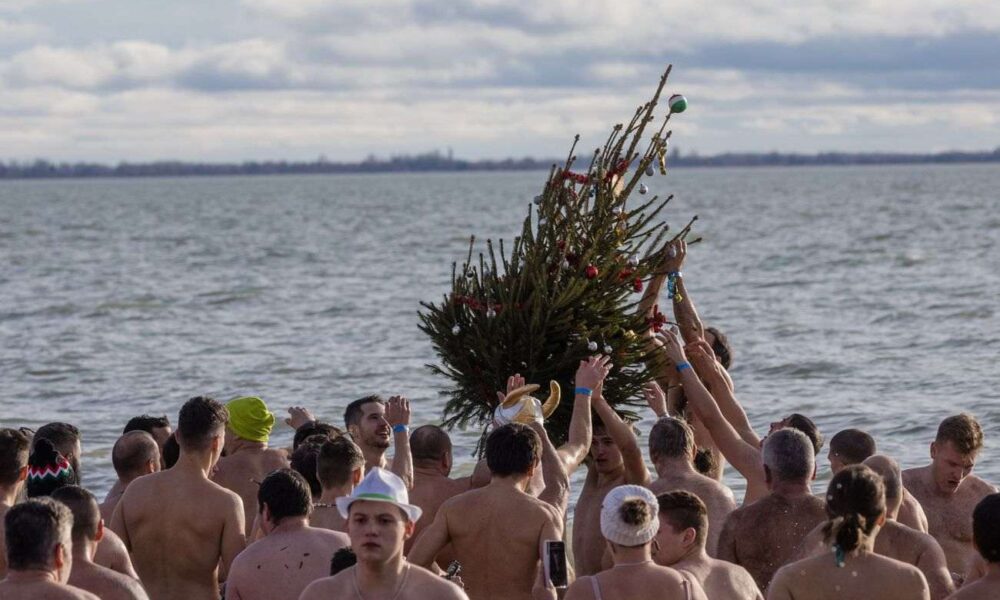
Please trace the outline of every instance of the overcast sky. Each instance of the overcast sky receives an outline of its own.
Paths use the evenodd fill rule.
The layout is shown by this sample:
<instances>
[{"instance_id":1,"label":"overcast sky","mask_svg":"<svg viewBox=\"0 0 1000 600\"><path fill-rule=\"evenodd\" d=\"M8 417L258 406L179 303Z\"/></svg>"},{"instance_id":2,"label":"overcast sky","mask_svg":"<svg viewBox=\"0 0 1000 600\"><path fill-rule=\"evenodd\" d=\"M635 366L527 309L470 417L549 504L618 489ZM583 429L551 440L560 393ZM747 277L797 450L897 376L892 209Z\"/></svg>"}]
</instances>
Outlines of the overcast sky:
<instances>
[{"instance_id":1,"label":"overcast sky","mask_svg":"<svg viewBox=\"0 0 1000 600\"><path fill-rule=\"evenodd\" d=\"M709 0L700 1L623 0L0 0L0 160L37 158L102 161L172 159L215 161L330 158L337 161L450 148L463 158L562 155L577 131L588 149L600 145L612 124L625 120L649 96L667 62L675 66L667 89L687 95L691 108L674 122L674 145L684 151L927 151L993 148L1000 145L1000 0Z\"/></svg>"}]
</instances>

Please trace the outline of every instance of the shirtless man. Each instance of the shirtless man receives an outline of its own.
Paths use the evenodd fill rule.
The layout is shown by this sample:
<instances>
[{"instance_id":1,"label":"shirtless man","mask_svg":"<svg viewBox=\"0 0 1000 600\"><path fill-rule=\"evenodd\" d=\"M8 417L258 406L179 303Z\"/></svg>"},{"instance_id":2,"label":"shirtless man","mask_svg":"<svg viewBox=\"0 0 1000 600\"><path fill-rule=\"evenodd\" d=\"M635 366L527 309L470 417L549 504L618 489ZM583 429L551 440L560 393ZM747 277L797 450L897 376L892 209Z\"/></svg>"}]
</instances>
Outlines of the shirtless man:
<instances>
[{"instance_id":1,"label":"shirtless man","mask_svg":"<svg viewBox=\"0 0 1000 600\"><path fill-rule=\"evenodd\" d=\"M119 533L132 553L134 562L149 596L155 600L217 600L219 596L219 580L224 579L232 561L245 545L243 508L239 496L208 479L222 452L228 413L224 406L207 397L196 397L186 402L180 411L176 435L180 448L180 458L173 468L137 479L127 488L113 516L111 528Z\"/></svg>"},{"instance_id":2,"label":"shirtless man","mask_svg":"<svg viewBox=\"0 0 1000 600\"><path fill-rule=\"evenodd\" d=\"M298 600L356 600L360 598L391 598L395 600L468 600L467 596L456 585L403 558L404 540L410 536L420 515L420 508L409 504L405 483L394 474L375 466L351 495L338 500L336 504L349 524L351 545L356 554L357 563L333 576L317 580L306 588Z\"/></svg>"},{"instance_id":3,"label":"shirtless man","mask_svg":"<svg viewBox=\"0 0 1000 600\"><path fill-rule=\"evenodd\" d=\"M159 471L161 466L161 458L159 448L156 441L149 433L139 430L134 430L125 434L117 440L112 450L112 463L118 477L114 487L108 494L100 508L101 518L110 521L121 495L130 483L138 477Z\"/></svg>"},{"instance_id":4,"label":"shirtless man","mask_svg":"<svg viewBox=\"0 0 1000 600\"><path fill-rule=\"evenodd\" d=\"M47 497L42 497L28 500L11 508L4 517L8 567L6 578L0 582L0 599L9 600L100 600L97 596L67 584L72 564L72 514L65 506Z\"/></svg>"},{"instance_id":5,"label":"shirtless man","mask_svg":"<svg viewBox=\"0 0 1000 600\"><path fill-rule=\"evenodd\" d=\"M973 531L974 543L980 556L985 564L983 575L971 583L968 583L947 600L994 600L1000 597L1000 494L990 494L978 503L973 513Z\"/></svg>"},{"instance_id":6,"label":"shirtless man","mask_svg":"<svg viewBox=\"0 0 1000 600\"><path fill-rule=\"evenodd\" d=\"M149 600L139 581L94 563L93 559L98 543L105 531L96 500L90 492L78 486L65 486L54 491L51 496L53 500L59 501L69 508L73 516L72 535L72 567L68 583L79 588L95 594L103 600Z\"/></svg>"},{"instance_id":7,"label":"shirtless man","mask_svg":"<svg viewBox=\"0 0 1000 600\"><path fill-rule=\"evenodd\" d=\"M413 536L406 541L405 554L409 552L424 530L433 522L439 508L447 500L470 489L470 477L454 479L449 477L453 465L452 442L447 432L435 425L425 425L414 429L410 436L410 444L414 465L414 484L409 493L410 502L422 508L422 514L416 525ZM454 559L454 553L450 548L446 548L437 556L437 563L444 568Z\"/></svg>"},{"instance_id":8,"label":"shirtless man","mask_svg":"<svg viewBox=\"0 0 1000 600\"><path fill-rule=\"evenodd\" d=\"M830 462L831 470L834 475L847 466L854 464L859 464L877 453L876 441L866 432L856 429L846 429L835 434L830 440L828 458ZM927 519L919 503L909 492L903 489L903 496L896 520L902 524L926 533L927 529Z\"/></svg>"},{"instance_id":9,"label":"shirtless man","mask_svg":"<svg viewBox=\"0 0 1000 600\"><path fill-rule=\"evenodd\" d=\"M699 341L682 348L676 334L663 331L653 343L660 346L668 360L679 374L687 400L697 418L708 430L714 442L727 460L747 481L744 506L764 497L770 492L764 474L761 452L762 442L750 425L748 418L734 395L725 372L706 343ZM803 415L795 413L771 424L768 435L785 428L797 429L809 438L815 455L823 445L822 437L814 423Z\"/></svg>"},{"instance_id":10,"label":"shirtless man","mask_svg":"<svg viewBox=\"0 0 1000 600\"><path fill-rule=\"evenodd\" d=\"M361 449L347 436L341 436L326 441L320 449L317 465L317 475L322 488L322 495L314 505L310 520L311 526L347 533L347 522L340 514L335 503L337 498L351 495L355 487L364 477L365 460Z\"/></svg>"},{"instance_id":11,"label":"shirtless man","mask_svg":"<svg viewBox=\"0 0 1000 600\"><path fill-rule=\"evenodd\" d=\"M724 524L719 541L718 558L743 566L752 576L761 590L766 590L775 572L782 566L796 558L800 541L817 525L826 520L825 502L811 493L810 484L815 476L815 467L813 445L803 432L786 427L769 435L764 444L763 453L765 477L770 489L770 494L754 503L738 509L731 514Z\"/></svg>"},{"instance_id":12,"label":"shirtless man","mask_svg":"<svg viewBox=\"0 0 1000 600\"><path fill-rule=\"evenodd\" d=\"M533 597L533 585L539 588L537 577L544 540L562 540L563 513L552 505L527 494L524 490L541 461L542 443L538 430L545 431L537 422L530 427L515 422L493 429L486 441L486 458L492 477L488 486L466 492L447 500L440 508L434 521L425 531L410 553L410 560L415 564L430 567L443 548L450 542L461 565L465 589L472 600L509 599L526 600Z\"/></svg>"},{"instance_id":13,"label":"shirtless man","mask_svg":"<svg viewBox=\"0 0 1000 600\"><path fill-rule=\"evenodd\" d=\"M258 511L256 498L260 483L267 474L277 469L289 467L287 456L284 451L268 448L268 442L275 418L261 399L256 397L244 397L232 400L226 405L230 418L225 434L224 456L220 459L212 479L216 483L238 494L242 499L245 515L256 515ZM247 525L251 525L253 520L249 519Z\"/></svg>"},{"instance_id":14,"label":"shirtless man","mask_svg":"<svg viewBox=\"0 0 1000 600\"><path fill-rule=\"evenodd\" d=\"M712 599L739 600L764 600L762 595L751 575L743 568L729 562L712 558L706 552L707 533L710 529L708 512L704 503L694 494L687 491L674 491L658 495L660 528L655 539L658 547L652 558L658 565L671 567L692 576L704 589L707 596Z\"/></svg>"},{"instance_id":15,"label":"shirtless man","mask_svg":"<svg viewBox=\"0 0 1000 600\"><path fill-rule=\"evenodd\" d=\"M997 489L971 473L983 443L983 432L975 418L967 413L945 418L939 426L935 441L930 444L931 465L903 471L903 484L916 498L925 511L928 521L928 532L938 541L945 553L949 567L957 581L961 579L976 552L972 542L972 513L977 503Z\"/></svg>"},{"instance_id":16,"label":"shirtless man","mask_svg":"<svg viewBox=\"0 0 1000 600\"><path fill-rule=\"evenodd\" d=\"M649 485L654 494L683 490L693 493L706 504L708 514L707 539L706 546L709 556L716 556L718 540L723 524L728 516L736 507L733 492L721 483L697 472L693 463L696 452L694 434L688 423L673 417L661 417L649 432L649 454L659 478ZM657 385L653 382L650 387Z\"/></svg>"},{"instance_id":17,"label":"shirtless man","mask_svg":"<svg viewBox=\"0 0 1000 600\"><path fill-rule=\"evenodd\" d=\"M312 499L308 484L301 475L290 469L280 469L269 474L261 484L258 495L262 528L266 536L247 547L233 562L226 586L226 600L268 600L282 598L297 599L309 584L328 575L332 556L341 548L349 546L350 540L345 533L310 527L309 521Z\"/></svg>"},{"instance_id":18,"label":"shirtless man","mask_svg":"<svg viewBox=\"0 0 1000 600\"><path fill-rule=\"evenodd\" d=\"M7 571L6 554L4 550L4 516L15 503L27 477L27 468L30 440L24 433L16 429L5 428L0 430L0 578L4 577Z\"/></svg>"},{"instance_id":19,"label":"shirtless man","mask_svg":"<svg viewBox=\"0 0 1000 600\"><path fill-rule=\"evenodd\" d=\"M346 407L344 417L346 427L356 444L361 448L366 460L365 471L375 467L388 468L403 480L409 489L413 483L413 467L408 435L409 431L410 409L408 400L400 396L392 396L386 404L377 394L361 398L352 402ZM394 442L395 453L390 467L385 453Z\"/></svg>"},{"instance_id":20,"label":"shirtless man","mask_svg":"<svg viewBox=\"0 0 1000 600\"><path fill-rule=\"evenodd\" d=\"M580 396L591 396L591 403L599 420L592 424L593 438L589 453L588 472L574 511L572 541L576 576L595 574L602 570L602 559L607 544L600 531L600 520L602 501L610 490L621 485L630 484L649 486L649 475L639 445L632 427L621 419L604 399L602 391L607 370L579 369L576 376L576 387L577 397L573 402L581 402ZM600 365L606 369L610 367L607 363Z\"/></svg>"},{"instance_id":21,"label":"shirtless man","mask_svg":"<svg viewBox=\"0 0 1000 600\"><path fill-rule=\"evenodd\" d=\"M68 461L73 475L65 484L80 484L80 475L82 451L81 437L78 428L68 423L54 422L40 427L33 438L32 445L36 444L41 440L48 440L53 445L54 449ZM124 543L116 533L108 530L98 544L94 562L101 566L106 567L125 575L134 578L138 577Z\"/></svg>"},{"instance_id":22,"label":"shirtless man","mask_svg":"<svg viewBox=\"0 0 1000 600\"><path fill-rule=\"evenodd\" d=\"M931 600L942 600L955 589L946 564L944 553L937 542L929 535L898 523L897 517L901 501L902 480L898 464L891 458L881 455L874 455L865 460L864 464L881 477L885 489L886 519L874 540L874 552L916 567L922 572L928 584ZM829 544L824 541L823 524L810 533L802 543L801 557L829 553Z\"/></svg>"}]
</instances>

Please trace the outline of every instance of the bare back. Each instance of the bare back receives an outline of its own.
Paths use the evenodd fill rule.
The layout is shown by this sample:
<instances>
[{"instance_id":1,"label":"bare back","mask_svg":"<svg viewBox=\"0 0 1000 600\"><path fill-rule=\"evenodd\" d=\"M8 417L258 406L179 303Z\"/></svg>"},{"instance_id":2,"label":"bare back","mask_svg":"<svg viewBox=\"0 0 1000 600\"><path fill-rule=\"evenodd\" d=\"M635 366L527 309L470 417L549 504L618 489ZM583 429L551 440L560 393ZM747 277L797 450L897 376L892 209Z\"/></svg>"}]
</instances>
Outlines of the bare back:
<instances>
[{"instance_id":1,"label":"bare back","mask_svg":"<svg viewBox=\"0 0 1000 600\"><path fill-rule=\"evenodd\" d=\"M329 504L318 504L314 506L309 518L310 526L337 532L347 533L347 522L340 514L335 505Z\"/></svg>"},{"instance_id":2,"label":"bare back","mask_svg":"<svg viewBox=\"0 0 1000 600\"><path fill-rule=\"evenodd\" d=\"M784 566L777 572L767 596L768 600L789 600L806 598L813 600L929 600L928 588L923 576L916 567L870 552L865 552L858 556L849 556L844 567L838 567L831 553L808 558Z\"/></svg>"},{"instance_id":3,"label":"bare back","mask_svg":"<svg viewBox=\"0 0 1000 600\"><path fill-rule=\"evenodd\" d=\"M958 592L953 595L948 597L948 600L995 600L1000 597L1000 575L994 574L978 579L974 582L962 587Z\"/></svg>"},{"instance_id":4,"label":"bare back","mask_svg":"<svg viewBox=\"0 0 1000 600\"><path fill-rule=\"evenodd\" d=\"M690 574L703 588L707 597L711 599L740 600L763 600L763 596L751 575L744 568L726 561L707 557L703 560L695 561L682 561L671 566L683 574Z\"/></svg>"},{"instance_id":5,"label":"bare back","mask_svg":"<svg viewBox=\"0 0 1000 600\"><path fill-rule=\"evenodd\" d=\"M744 567L752 576L761 590L765 590L777 569L798 557L800 541L817 525L826 520L825 502L809 494L791 498L772 494L756 502L734 511L726 521L719 542L718 557Z\"/></svg>"},{"instance_id":6,"label":"bare back","mask_svg":"<svg viewBox=\"0 0 1000 600\"><path fill-rule=\"evenodd\" d=\"M907 490L903 487L903 498L896 517L896 521L904 525L922 532L928 533L928 522L926 514L918 500Z\"/></svg>"},{"instance_id":7,"label":"bare back","mask_svg":"<svg viewBox=\"0 0 1000 600\"><path fill-rule=\"evenodd\" d=\"M350 545L350 541L346 534L312 527L303 528L285 532L274 532L249 546L234 560L227 582L226 600L267 600L281 598L297 598L311 582L329 576L331 559L337 550Z\"/></svg>"},{"instance_id":8,"label":"bare back","mask_svg":"<svg viewBox=\"0 0 1000 600\"><path fill-rule=\"evenodd\" d=\"M673 491L683 490L695 494L705 505L707 510L709 523L706 541L706 552L713 557L717 556L718 541L724 522L737 507L732 490L715 480L697 473L679 473L659 478L650 484L651 491L657 495Z\"/></svg>"},{"instance_id":9,"label":"bare back","mask_svg":"<svg viewBox=\"0 0 1000 600\"><path fill-rule=\"evenodd\" d=\"M101 600L98 596L86 591L69 585L57 584L51 581L16 584L0 580L0 597L4 600Z\"/></svg>"},{"instance_id":10,"label":"bare back","mask_svg":"<svg viewBox=\"0 0 1000 600\"><path fill-rule=\"evenodd\" d=\"M964 573L976 554L972 541L972 514L975 507L982 498L997 490L993 487L974 475L967 476L952 495L943 495L938 493L933 482L929 467L905 470L902 475L905 487L910 491L924 509L928 523L928 533L934 537L943 549L950 571L960 574Z\"/></svg>"},{"instance_id":11,"label":"bare back","mask_svg":"<svg viewBox=\"0 0 1000 600\"><path fill-rule=\"evenodd\" d=\"M470 490L469 478L452 479L443 475L437 476L427 476L418 471L414 474L414 486L409 492L409 502L420 507L423 512L416 524L414 534L406 542L404 548L404 554L408 553L420 535L433 521L442 504L449 499ZM454 559L454 552L450 545L438 553L438 563L443 568Z\"/></svg>"},{"instance_id":12,"label":"bare back","mask_svg":"<svg viewBox=\"0 0 1000 600\"><path fill-rule=\"evenodd\" d=\"M540 547L545 530L554 529L561 534L562 523L557 511L549 505L522 492L509 488L489 486L458 495L447 501L440 508L438 518L443 518L457 558L462 563L462 575L466 592L475 600L530 599L532 589L539 567Z\"/></svg>"},{"instance_id":13,"label":"bare back","mask_svg":"<svg viewBox=\"0 0 1000 600\"><path fill-rule=\"evenodd\" d=\"M567 591L566 600L705 600L707 596L697 583L685 578L673 569L652 564L634 564L614 567L596 575L583 577L574 582Z\"/></svg>"},{"instance_id":14,"label":"bare back","mask_svg":"<svg viewBox=\"0 0 1000 600\"><path fill-rule=\"evenodd\" d=\"M289 466L285 452L275 449L265 448L243 449L219 460L212 480L223 487L232 491L239 495L243 503L244 515L256 515L258 510L257 501L257 494L260 484L267 475L276 469L285 468Z\"/></svg>"},{"instance_id":15,"label":"bare back","mask_svg":"<svg viewBox=\"0 0 1000 600\"><path fill-rule=\"evenodd\" d=\"M68 584L93 593L103 600L147 600L148 596L138 581L107 568L92 563L74 560Z\"/></svg>"},{"instance_id":16,"label":"bare back","mask_svg":"<svg viewBox=\"0 0 1000 600\"><path fill-rule=\"evenodd\" d=\"M103 538L98 542L94 563L131 578L139 579L132 563L129 552L121 538L112 530L105 528Z\"/></svg>"},{"instance_id":17,"label":"bare back","mask_svg":"<svg viewBox=\"0 0 1000 600\"><path fill-rule=\"evenodd\" d=\"M217 600L220 559L225 569L245 543L243 513L241 503L237 495L204 478L176 468L142 477L128 487L115 513L112 524L132 551L133 561L150 597L156 600Z\"/></svg>"}]
</instances>

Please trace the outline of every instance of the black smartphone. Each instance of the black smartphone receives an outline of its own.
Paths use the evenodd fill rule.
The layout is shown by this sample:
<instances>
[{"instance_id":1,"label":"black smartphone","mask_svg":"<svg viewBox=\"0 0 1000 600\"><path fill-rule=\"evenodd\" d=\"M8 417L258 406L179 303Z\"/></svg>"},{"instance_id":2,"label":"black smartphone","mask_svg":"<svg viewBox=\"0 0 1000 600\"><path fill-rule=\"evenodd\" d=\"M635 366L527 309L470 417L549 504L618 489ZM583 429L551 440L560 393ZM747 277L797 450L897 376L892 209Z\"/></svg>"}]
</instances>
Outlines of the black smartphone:
<instances>
[{"instance_id":1,"label":"black smartphone","mask_svg":"<svg viewBox=\"0 0 1000 600\"><path fill-rule=\"evenodd\" d=\"M565 543L559 540L546 540L544 561L545 576L551 585L556 588L565 588L568 584L567 562L566 558Z\"/></svg>"},{"instance_id":2,"label":"black smartphone","mask_svg":"<svg viewBox=\"0 0 1000 600\"><path fill-rule=\"evenodd\" d=\"M461 573L461 563L457 560L453 560L448 566L446 570L445 578L450 580Z\"/></svg>"}]
</instances>

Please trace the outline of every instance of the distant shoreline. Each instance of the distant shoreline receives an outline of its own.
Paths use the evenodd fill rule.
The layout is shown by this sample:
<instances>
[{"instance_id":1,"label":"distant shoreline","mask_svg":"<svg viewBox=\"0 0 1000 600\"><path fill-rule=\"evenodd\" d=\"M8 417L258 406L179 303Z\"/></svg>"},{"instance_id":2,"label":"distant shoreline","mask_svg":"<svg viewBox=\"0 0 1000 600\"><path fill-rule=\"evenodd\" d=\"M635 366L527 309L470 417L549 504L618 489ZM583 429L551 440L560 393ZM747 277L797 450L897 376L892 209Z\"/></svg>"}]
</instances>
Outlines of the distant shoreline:
<instances>
[{"instance_id":1,"label":"distant shoreline","mask_svg":"<svg viewBox=\"0 0 1000 600\"><path fill-rule=\"evenodd\" d=\"M529 158L473 161L458 159L436 152L426 154L379 159L372 156L361 162L333 162L323 159L310 162L276 161L250 161L239 163L202 163L175 161L160 161L144 163L120 163L116 165L81 162L73 163L38 160L26 163L14 162L0 163L0 179L133 178L137 177L188 176L340 174L389 173L515 171L546 170L564 161ZM991 152L945 152L933 154L873 153L846 153L832 152L813 154L779 153L726 153L712 156L682 155L675 150L668 158L668 167L741 167L883 165L984 163L1000 163L1000 146ZM578 163L579 170L587 167Z\"/></svg>"}]
</instances>

